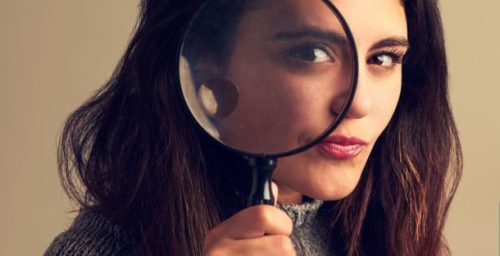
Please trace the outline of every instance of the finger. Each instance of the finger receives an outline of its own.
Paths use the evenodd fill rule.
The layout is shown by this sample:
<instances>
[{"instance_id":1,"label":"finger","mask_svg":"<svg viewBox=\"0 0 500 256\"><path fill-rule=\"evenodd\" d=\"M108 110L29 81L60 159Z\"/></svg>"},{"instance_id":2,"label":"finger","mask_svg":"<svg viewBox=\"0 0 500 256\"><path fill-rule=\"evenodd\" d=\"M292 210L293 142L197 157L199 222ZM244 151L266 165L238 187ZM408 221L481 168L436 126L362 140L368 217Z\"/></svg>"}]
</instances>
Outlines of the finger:
<instances>
[{"instance_id":1,"label":"finger","mask_svg":"<svg viewBox=\"0 0 500 256\"><path fill-rule=\"evenodd\" d=\"M246 239L260 237L266 235L290 235L292 231L293 225L292 221L288 215L283 211L273 206L267 205L258 205L242 210L210 231L209 236L237 239Z\"/></svg>"},{"instance_id":2,"label":"finger","mask_svg":"<svg viewBox=\"0 0 500 256\"><path fill-rule=\"evenodd\" d=\"M277 198L278 200L278 187L276 183L274 182L272 182L271 185L272 191L274 198L274 206L276 206L278 201Z\"/></svg>"},{"instance_id":3,"label":"finger","mask_svg":"<svg viewBox=\"0 0 500 256\"><path fill-rule=\"evenodd\" d=\"M257 238L236 241L239 253L235 253L234 255L253 255L284 256L295 255L295 251L291 240L289 236L281 235L274 235L270 236L265 236Z\"/></svg>"},{"instance_id":4,"label":"finger","mask_svg":"<svg viewBox=\"0 0 500 256\"><path fill-rule=\"evenodd\" d=\"M240 240L233 240L229 239L219 240L219 243L212 247L206 250L204 255L227 255L270 256L282 256L295 255L295 250L292 242L289 236L283 235L269 235L255 238Z\"/></svg>"}]
</instances>

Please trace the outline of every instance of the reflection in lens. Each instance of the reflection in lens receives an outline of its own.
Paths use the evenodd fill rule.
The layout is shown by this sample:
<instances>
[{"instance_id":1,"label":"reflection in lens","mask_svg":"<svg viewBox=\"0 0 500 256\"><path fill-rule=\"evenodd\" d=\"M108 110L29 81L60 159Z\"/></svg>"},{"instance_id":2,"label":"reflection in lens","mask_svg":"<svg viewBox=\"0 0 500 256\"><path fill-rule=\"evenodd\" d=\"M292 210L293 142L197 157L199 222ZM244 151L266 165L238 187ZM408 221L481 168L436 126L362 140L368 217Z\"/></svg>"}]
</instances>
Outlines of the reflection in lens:
<instances>
[{"instance_id":1,"label":"reflection in lens","mask_svg":"<svg viewBox=\"0 0 500 256\"><path fill-rule=\"evenodd\" d=\"M231 81L224 79L214 79L201 83L198 92L198 99L207 115L212 118L223 118L229 116L235 109L237 105L238 101L238 92L236 87Z\"/></svg>"}]
</instances>

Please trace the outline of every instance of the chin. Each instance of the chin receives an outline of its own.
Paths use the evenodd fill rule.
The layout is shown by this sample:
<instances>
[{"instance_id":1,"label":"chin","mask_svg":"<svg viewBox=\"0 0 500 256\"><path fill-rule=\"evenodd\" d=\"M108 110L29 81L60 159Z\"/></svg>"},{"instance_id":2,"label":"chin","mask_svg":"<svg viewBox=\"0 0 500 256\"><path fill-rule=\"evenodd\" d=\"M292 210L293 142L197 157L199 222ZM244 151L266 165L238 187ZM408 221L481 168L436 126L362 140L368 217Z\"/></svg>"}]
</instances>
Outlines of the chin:
<instances>
[{"instance_id":1,"label":"chin","mask_svg":"<svg viewBox=\"0 0 500 256\"><path fill-rule=\"evenodd\" d=\"M320 188L316 187L310 191L304 191L303 194L304 195L311 198L324 201L334 201L343 199L350 195L354 190L357 184L351 186L344 184L340 186L329 188Z\"/></svg>"},{"instance_id":2,"label":"chin","mask_svg":"<svg viewBox=\"0 0 500 256\"><path fill-rule=\"evenodd\" d=\"M342 199L350 195L358 185L363 167L358 168L332 168L329 170L324 170L320 173L316 168L313 170L295 173L295 175L290 173L282 173L278 172L274 179L277 183L277 184L288 188L288 190L294 191L311 198L324 201L334 201Z\"/></svg>"},{"instance_id":3,"label":"chin","mask_svg":"<svg viewBox=\"0 0 500 256\"><path fill-rule=\"evenodd\" d=\"M273 178L278 184L288 188L289 190L294 191L311 198L324 201L333 201L340 200L348 196L354 191L358 184L366 164L367 155L363 155L355 161L344 161L318 160L317 158L312 161L296 161L299 159L284 159L279 164Z\"/></svg>"}]
</instances>

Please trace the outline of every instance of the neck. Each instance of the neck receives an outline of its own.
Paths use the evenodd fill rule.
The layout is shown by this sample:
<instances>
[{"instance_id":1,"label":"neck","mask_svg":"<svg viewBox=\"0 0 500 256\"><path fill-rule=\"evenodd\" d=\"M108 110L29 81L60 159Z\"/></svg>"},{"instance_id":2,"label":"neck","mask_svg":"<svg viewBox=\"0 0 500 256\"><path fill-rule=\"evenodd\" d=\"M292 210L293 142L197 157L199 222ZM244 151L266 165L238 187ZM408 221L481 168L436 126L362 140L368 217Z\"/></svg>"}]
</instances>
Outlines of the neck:
<instances>
[{"instance_id":1,"label":"neck","mask_svg":"<svg viewBox=\"0 0 500 256\"><path fill-rule=\"evenodd\" d=\"M278 200L277 198L278 203L283 204L302 204L303 202L303 195L295 190L292 189L286 186L284 186L278 183L276 183L278 187Z\"/></svg>"}]
</instances>

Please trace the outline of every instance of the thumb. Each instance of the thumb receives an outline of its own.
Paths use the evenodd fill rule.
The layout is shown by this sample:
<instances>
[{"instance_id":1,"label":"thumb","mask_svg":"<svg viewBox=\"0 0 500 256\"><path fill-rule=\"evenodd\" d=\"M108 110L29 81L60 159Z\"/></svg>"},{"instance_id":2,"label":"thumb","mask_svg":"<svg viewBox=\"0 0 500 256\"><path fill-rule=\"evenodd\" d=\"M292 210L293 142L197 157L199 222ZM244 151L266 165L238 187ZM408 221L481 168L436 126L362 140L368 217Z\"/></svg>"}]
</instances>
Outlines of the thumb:
<instances>
[{"instance_id":1,"label":"thumb","mask_svg":"<svg viewBox=\"0 0 500 256\"><path fill-rule=\"evenodd\" d=\"M273 181L272 180L271 187L274 198L274 206L278 205L277 204L278 194L278 188L277 184Z\"/></svg>"}]
</instances>

